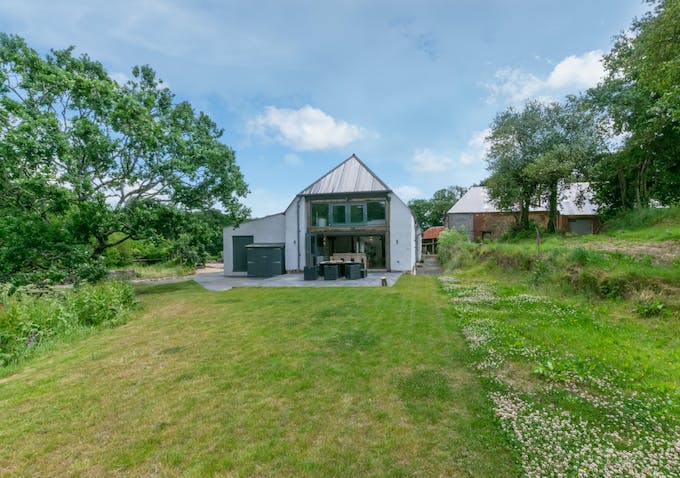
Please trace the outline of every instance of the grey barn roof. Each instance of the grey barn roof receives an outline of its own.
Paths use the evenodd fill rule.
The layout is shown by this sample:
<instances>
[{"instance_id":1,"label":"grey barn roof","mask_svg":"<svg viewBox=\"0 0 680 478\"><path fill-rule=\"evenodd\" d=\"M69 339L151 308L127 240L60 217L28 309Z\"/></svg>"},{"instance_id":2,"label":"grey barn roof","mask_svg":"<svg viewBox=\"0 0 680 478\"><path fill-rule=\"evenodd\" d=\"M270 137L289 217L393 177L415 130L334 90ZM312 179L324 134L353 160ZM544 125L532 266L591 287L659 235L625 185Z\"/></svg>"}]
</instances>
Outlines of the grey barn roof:
<instances>
[{"instance_id":1,"label":"grey barn roof","mask_svg":"<svg viewBox=\"0 0 680 478\"><path fill-rule=\"evenodd\" d=\"M561 215L597 215L597 208L592 202L592 194L589 183L585 182L566 184L559 188L558 210ZM502 212L490 201L486 187L471 187L454 205L448 212L450 214L491 213ZM541 211L548 211L547 203L530 207L530 211L534 212Z\"/></svg>"},{"instance_id":2,"label":"grey barn roof","mask_svg":"<svg viewBox=\"0 0 680 478\"><path fill-rule=\"evenodd\" d=\"M390 188L377 177L357 156L354 154L301 192L300 195L316 195L345 193L368 192L390 192Z\"/></svg>"}]
</instances>

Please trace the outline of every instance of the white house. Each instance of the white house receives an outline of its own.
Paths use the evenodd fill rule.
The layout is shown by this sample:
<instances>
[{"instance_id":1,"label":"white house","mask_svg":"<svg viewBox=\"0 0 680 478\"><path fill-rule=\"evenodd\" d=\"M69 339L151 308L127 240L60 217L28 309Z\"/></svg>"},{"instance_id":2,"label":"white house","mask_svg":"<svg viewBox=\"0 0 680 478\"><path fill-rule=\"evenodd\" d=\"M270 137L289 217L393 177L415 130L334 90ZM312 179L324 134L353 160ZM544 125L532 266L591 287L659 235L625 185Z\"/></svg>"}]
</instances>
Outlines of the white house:
<instances>
[{"instance_id":1,"label":"white house","mask_svg":"<svg viewBox=\"0 0 680 478\"><path fill-rule=\"evenodd\" d=\"M412 271L420 258L421 244L421 232L412 213L405 203L356 156L353 155L298 194L284 212L245 222L238 226L224 228L224 275L245 275L247 271L247 245L272 245L278 250L283 247L284 268L288 271L298 271L309 265L314 265L334 254L349 253L364 253L368 260L368 268L396 271Z\"/></svg>"}]
</instances>

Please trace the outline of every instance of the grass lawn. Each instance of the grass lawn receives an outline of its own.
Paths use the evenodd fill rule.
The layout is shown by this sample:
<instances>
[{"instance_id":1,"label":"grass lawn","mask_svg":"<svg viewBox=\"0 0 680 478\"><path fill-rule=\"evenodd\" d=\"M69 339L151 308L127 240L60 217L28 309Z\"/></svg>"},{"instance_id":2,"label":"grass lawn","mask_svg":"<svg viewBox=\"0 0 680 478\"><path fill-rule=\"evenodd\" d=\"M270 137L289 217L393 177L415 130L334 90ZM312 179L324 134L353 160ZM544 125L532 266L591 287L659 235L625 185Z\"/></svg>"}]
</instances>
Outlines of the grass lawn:
<instances>
[{"instance_id":1,"label":"grass lawn","mask_svg":"<svg viewBox=\"0 0 680 478\"><path fill-rule=\"evenodd\" d=\"M532 281L536 274L519 271L512 272L487 263L472 265L457 271L453 278L442 278L442 283L471 350L476 369L486 382L495 412L512 443L517 458L526 476L546 476L546 470L551 470L551 476L680 476L680 330L676 310L651 316L642 316L637 312L635 299L605 299L577 294L571 289L549 280Z\"/></svg>"},{"instance_id":2,"label":"grass lawn","mask_svg":"<svg viewBox=\"0 0 680 478\"><path fill-rule=\"evenodd\" d=\"M176 277L188 275L195 272L195 268L193 267L174 264L161 263L159 264L153 264L137 266L133 268L140 279L154 279L170 277Z\"/></svg>"},{"instance_id":3,"label":"grass lawn","mask_svg":"<svg viewBox=\"0 0 680 478\"><path fill-rule=\"evenodd\" d=\"M469 361L469 353L458 322L434 278L405 276L392 288L342 288L238 289L221 293L209 293L193 282L138 288L141 309L129 323L118 328L98 331L86 337L55 345L0 380L0 475L25 476L47 475L326 476L518 476L507 441L497 425L491 401Z\"/></svg>"}]
</instances>

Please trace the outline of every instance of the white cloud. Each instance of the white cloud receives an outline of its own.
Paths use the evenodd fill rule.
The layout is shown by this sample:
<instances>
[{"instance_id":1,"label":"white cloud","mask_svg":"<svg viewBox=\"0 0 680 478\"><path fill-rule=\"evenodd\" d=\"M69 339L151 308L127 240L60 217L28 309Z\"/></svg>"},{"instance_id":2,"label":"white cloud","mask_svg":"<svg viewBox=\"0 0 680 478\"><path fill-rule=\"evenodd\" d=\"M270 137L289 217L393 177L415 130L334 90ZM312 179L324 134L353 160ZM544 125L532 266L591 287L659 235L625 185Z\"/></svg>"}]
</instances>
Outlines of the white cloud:
<instances>
[{"instance_id":1,"label":"white cloud","mask_svg":"<svg viewBox=\"0 0 680 478\"><path fill-rule=\"evenodd\" d=\"M566 58L556 66L550 74L547 80L547 84L550 89L559 89L571 87L582 88L589 88L594 86L604 77L604 67L602 63L603 52L599 50L594 50L584 54L579 57L572 55Z\"/></svg>"},{"instance_id":2,"label":"white cloud","mask_svg":"<svg viewBox=\"0 0 680 478\"><path fill-rule=\"evenodd\" d=\"M284 161L287 165L291 166L295 166L295 167L303 165L304 163L303 159L299 156L295 154L291 153L288 153L284 155Z\"/></svg>"},{"instance_id":3,"label":"white cloud","mask_svg":"<svg viewBox=\"0 0 680 478\"><path fill-rule=\"evenodd\" d=\"M249 122L248 127L251 132L264 135L272 132L276 139L283 144L299 151L318 150L343 147L365 136L366 132L364 128L342 121L337 120L319 109L307 105L297 110L278 108L271 106L267 107L264 113Z\"/></svg>"},{"instance_id":4,"label":"white cloud","mask_svg":"<svg viewBox=\"0 0 680 478\"><path fill-rule=\"evenodd\" d=\"M478 163L481 163L487 155L489 148L486 138L491 132L490 128L487 128L481 131L474 131L467 143L467 149L460 155L459 159L460 163L467 165Z\"/></svg>"},{"instance_id":5,"label":"white cloud","mask_svg":"<svg viewBox=\"0 0 680 478\"><path fill-rule=\"evenodd\" d=\"M423 193L420 189L415 186L409 185L403 185L394 189L394 190L399 198L406 202L419 197L423 197Z\"/></svg>"},{"instance_id":6,"label":"white cloud","mask_svg":"<svg viewBox=\"0 0 680 478\"><path fill-rule=\"evenodd\" d=\"M415 149L411 160L407 167L410 171L420 173L439 173L444 172L449 169L453 162L451 158L445 155L439 154L434 152L428 148Z\"/></svg>"},{"instance_id":7,"label":"white cloud","mask_svg":"<svg viewBox=\"0 0 680 478\"><path fill-rule=\"evenodd\" d=\"M594 86L604 77L604 69L602 62L603 51L594 50L585 53L581 56L571 55L557 64L546 78L541 78L531 73L508 67L499 69L496 73L493 81L484 85L491 91L487 101L491 103L501 100L506 100L513 104L519 104L531 98L547 101L551 101L554 94L571 90L586 89Z\"/></svg>"},{"instance_id":8,"label":"white cloud","mask_svg":"<svg viewBox=\"0 0 680 478\"><path fill-rule=\"evenodd\" d=\"M496 72L494 81L485 85L489 90L491 94L487 99L488 102L492 103L498 100L498 98L506 98L513 103L519 103L535 95L541 90L543 83L539 78L532 74L507 67L501 69Z\"/></svg>"}]
</instances>

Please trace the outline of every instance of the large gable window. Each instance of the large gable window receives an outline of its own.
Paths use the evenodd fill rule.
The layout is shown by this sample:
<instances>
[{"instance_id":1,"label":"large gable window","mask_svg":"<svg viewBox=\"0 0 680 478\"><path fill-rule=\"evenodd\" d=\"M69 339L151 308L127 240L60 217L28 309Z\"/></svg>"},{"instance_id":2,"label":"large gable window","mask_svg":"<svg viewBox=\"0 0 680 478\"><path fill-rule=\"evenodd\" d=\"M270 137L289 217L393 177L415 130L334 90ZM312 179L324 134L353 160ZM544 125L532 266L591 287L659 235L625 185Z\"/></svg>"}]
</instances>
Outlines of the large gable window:
<instances>
[{"instance_id":1,"label":"large gable window","mask_svg":"<svg viewBox=\"0 0 680 478\"><path fill-rule=\"evenodd\" d=\"M354 202L313 202L310 206L310 214L309 223L311 227L321 227L377 226L386 224L386 201L382 200L374 200L376 201Z\"/></svg>"},{"instance_id":2,"label":"large gable window","mask_svg":"<svg viewBox=\"0 0 680 478\"><path fill-rule=\"evenodd\" d=\"M347 223L346 212L346 204L334 204L332 208L333 210L333 225L343 225Z\"/></svg>"},{"instance_id":3,"label":"large gable window","mask_svg":"<svg viewBox=\"0 0 680 478\"><path fill-rule=\"evenodd\" d=\"M365 208L366 208L365 204L350 204L350 224L363 224L365 221Z\"/></svg>"},{"instance_id":4,"label":"large gable window","mask_svg":"<svg viewBox=\"0 0 680 478\"><path fill-rule=\"evenodd\" d=\"M326 227L329 223L329 204L325 203L313 203L311 206L311 220L312 226L321 227Z\"/></svg>"},{"instance_id":5,"label":"large gable window","mask_svg":"<svg viewBox=\"0 0 680 478\"><path fill-rule=\"evenodd\" d=\"M386 214L386 205L384 201L369 201L367 204L367 223L370 225L381 224L385 224Z\"/></svg>"}]
</instances>

